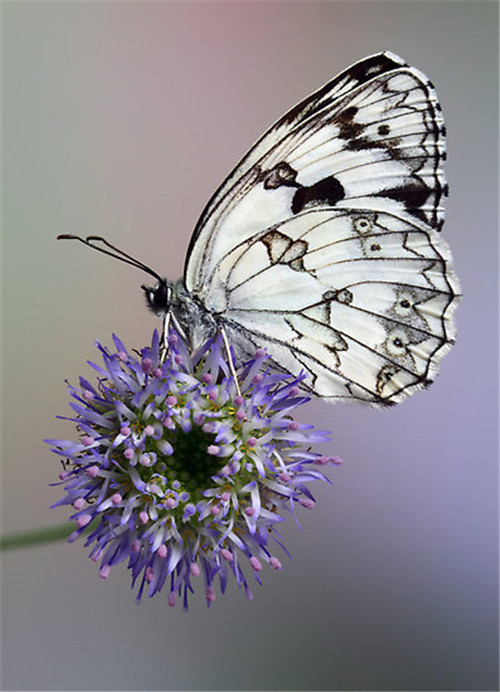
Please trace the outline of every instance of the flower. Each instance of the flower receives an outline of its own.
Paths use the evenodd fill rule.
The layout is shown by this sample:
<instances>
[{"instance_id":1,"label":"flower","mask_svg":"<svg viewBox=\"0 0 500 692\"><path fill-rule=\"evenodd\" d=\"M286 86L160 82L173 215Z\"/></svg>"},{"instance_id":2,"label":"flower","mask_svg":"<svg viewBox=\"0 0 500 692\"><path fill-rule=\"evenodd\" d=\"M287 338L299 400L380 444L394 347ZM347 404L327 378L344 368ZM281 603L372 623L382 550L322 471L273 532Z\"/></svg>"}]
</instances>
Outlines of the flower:
<instances>
[{"instance_id":1,"label":"flower","mask_svg":"<svg viewBox=\"0 0 500 692\"><path fill-rule=\"evenodd\" d=\"M90 363L100 376L95 386L81 376L78 387L68 386L75 416L66 420L76 422L79 440L45 440L64 461L59 485L64 485L65 495L52 506L71 505L74 511L70 518L77 526L69 540L76 540L85 530L92 560L100 563L100 576L106 580L113 565L128 559L133 588L138 583L137 601L146 589L150 598L166 586L171 607L182 597L184 608L199 576L203 581L208 606L215 598L214 585L217 577L223 594L231 572L250 600L252 596L247 575L252 573L259 584L264 563L278 570L283 565L273 551L277 546L286 551L274 526L298 506L310 509L315 503L308 482L328 479L315 467L340 461L308 450L311 444L329 440L329 434L291 419L292 411L307 400L298 389L302 377L283 376L266 367L266 352L260 348L240 369L237 384L231 374L221 335L210 341L197 353L191 356L181 338L171 330L167 349L161 347L156 330L150 346L134 356L114 335L114 353L97 343L105 367Z\"/></svg>"}]
</instances>

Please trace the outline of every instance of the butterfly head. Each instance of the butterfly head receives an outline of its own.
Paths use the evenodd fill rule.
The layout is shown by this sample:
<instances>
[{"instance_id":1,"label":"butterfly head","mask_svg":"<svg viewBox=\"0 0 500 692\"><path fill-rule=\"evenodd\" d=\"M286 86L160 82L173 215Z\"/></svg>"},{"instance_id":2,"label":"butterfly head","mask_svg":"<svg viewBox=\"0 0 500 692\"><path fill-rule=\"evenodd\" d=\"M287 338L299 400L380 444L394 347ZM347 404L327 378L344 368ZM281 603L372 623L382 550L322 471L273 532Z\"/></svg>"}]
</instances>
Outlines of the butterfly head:
<instances>
[{"instance_id":1,"label":"butterfly head","mask_svg":"<svg viewBox=\"0 0 500 692\"><path fill-rule=\"evenodd\" d=\"M171 302L171 297L172 289L170 284L165 278L160 278L154 287L143 285L141 287L145 294L147 306L155 315L163 316L168 312Z\"/></svg>"}]
</instances>

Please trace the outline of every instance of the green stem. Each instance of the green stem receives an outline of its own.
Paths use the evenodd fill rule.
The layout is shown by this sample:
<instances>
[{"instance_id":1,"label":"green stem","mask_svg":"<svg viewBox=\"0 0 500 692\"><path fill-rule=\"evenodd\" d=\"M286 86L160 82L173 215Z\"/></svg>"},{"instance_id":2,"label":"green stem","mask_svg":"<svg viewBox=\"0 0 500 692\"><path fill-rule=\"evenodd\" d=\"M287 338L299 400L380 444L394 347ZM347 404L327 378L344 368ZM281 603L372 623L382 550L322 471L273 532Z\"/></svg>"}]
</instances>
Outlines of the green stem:
<instances>
[{"instance_id":1,"label":"green stem","mask_svg":"<svg viewBox=\"0 0 500 692\"><path fill-rule=\"evenodd\" d=\"M73 526L67 524L31 531L18 533L0 537L0 549L5 550L23 548L68 538L70 534L75 530Z\"/></svg>"}]
</instances>

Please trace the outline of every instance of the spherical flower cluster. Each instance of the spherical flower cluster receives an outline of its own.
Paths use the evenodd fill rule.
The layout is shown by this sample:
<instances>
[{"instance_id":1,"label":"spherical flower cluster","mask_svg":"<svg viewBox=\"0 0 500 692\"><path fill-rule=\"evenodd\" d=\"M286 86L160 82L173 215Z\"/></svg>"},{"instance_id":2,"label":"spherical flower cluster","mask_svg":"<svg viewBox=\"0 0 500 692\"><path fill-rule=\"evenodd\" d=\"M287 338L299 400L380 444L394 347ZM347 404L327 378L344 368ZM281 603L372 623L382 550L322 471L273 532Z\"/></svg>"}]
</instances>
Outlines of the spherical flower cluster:
<instances>
[{"instance_id":1,"label":"spherical flower cluster","mask_svg":"<svg viewBox=\"0 0 500 692\"><path fill-rule=\"evenodd\" d=\"M237 384L232 376L220 335L192 356L176 332L170 332L167 349L162 348L156 331L150 346L137 355L129 353L121 341L114 335L115 353L96 343L104 361L104 368L90 363L100 376L95 386L82 377L78 388L70 385L71 405L79 434L77 441L47 440L54 452L65 460L60 479L66 494L52 506L71 505L76 529L69 540L75 540L85 530L92 560L99 562L101 578L107 579L112 566L127 559L139 602L145 589L150 597L167 586L169 605L174 606L180 597L186 609L188 592L193 592L197 576L203 580L207 605L215 599L214 583L217 577L223 594L231 572L250 600L252 596L246 575L253 574L259 584L264 562L279 570L282 564L273 549L283 546L275 527L287 512L294 514L297 505L310 509L315 503L307 483L327 478L315 467L340 461L309 450L310 444L329 440L328 434L291 419L292 410L307 400L299 391L300 378L280 375L266 368L266 353L259 348L254 358L239 369Z\"/></svg>"}]
</instances>

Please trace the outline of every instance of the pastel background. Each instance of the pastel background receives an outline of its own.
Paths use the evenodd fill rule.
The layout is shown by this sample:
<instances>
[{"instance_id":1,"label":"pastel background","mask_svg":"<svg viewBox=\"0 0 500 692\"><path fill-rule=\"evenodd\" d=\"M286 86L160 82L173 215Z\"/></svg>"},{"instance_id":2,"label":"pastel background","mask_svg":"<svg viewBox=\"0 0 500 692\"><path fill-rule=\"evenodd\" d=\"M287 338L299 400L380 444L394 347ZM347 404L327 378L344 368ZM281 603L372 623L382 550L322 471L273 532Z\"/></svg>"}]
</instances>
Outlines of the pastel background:
<instances>
[{"instance_id":1,"label":"pastel background","mask_svg":"<svg viewBox=\"0 0 500 692\"><path fill-rule=\"evenodd\" d=\"M432 389L387 412L310 403L302 418L333 431L333 442L323 450L343 456L345 465L331 474L334 486L318 488L316 509L301 512L302 531L289 522L283 534L294 555L280 573L265 571L263 589L256 586L253 604L233 587L207 611L202 593L193 598L190 613L170 609L163 594L136 606L125 566L117 567L105 583L80 544L56 544L2 555L2 685L11 690L169 690L174 689L497 690L498 555L497 536L497 228L498 8L496 2L373 2L221 3L3 3L4 328L3 533L64 522L67 511L47 509L59 494L47 484L55 480L60 466L41 439L69 435L71 426L54 418L69 412L63 379L91 373L85 361L94 357L94 338L110 343L113 330L130 346L144 346L156 321L143 307L140 273L72 244L55 242L57 233L102 234L170 278L179 277L191 231L208 198L244 152L279 115L358 58L389 48L426 73L437 86L448 127L450 197L444 234L452 249L465 296L458 312L458 340Z\"/></svg>"}]
</instances>

